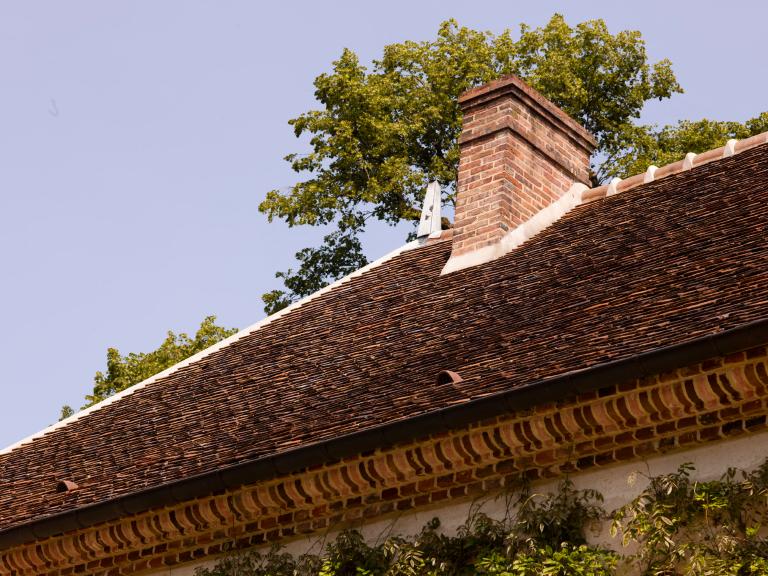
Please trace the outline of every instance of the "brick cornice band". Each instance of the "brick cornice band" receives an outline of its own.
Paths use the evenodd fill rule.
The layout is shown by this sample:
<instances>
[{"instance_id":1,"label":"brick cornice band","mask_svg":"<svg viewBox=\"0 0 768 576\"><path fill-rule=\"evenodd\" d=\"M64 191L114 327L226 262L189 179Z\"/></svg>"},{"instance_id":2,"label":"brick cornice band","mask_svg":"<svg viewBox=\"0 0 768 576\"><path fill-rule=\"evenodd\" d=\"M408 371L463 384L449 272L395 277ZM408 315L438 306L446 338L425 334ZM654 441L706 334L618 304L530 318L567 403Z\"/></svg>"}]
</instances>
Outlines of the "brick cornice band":
<instances>
[{"instance_id":1,"label":"brick cornice band","mask_svg":"<svg viewBox=\"0 0 768 576\"><path fill-rule=\"evenodd\" d=\"M509 119L504 119L495 124L481 127L469 134L462 134L459 140L461 145L479 142L490 139L501 132L508 131L529 144L534 151L542 155L553 164L556 165L574 181L589 185L590 181L587 174L565 155L559 152L555 147L549 146L547 142L539 138L531 131L525 132L519 129L516 123Z\"/></svg>"},{"instance_id":2,"label":"brick cornice band","mask_svg":"<svg viewBox=\"0 0 768 576\"><path fill-rule=\"evenodd\" d=\"M732 436L768 429L768 353L762 348L662 374L621 383L599 391L517 413L403 445L215 495L197 499L0 551L0 572L17 576L87 574L121 575L137 573L214 556L232 548L242 548L326 530L331 527L419 507L435 505L449 499L471 498L498 491L524 474L544 478L642 458Z\"/></svg>"}]
</instances>

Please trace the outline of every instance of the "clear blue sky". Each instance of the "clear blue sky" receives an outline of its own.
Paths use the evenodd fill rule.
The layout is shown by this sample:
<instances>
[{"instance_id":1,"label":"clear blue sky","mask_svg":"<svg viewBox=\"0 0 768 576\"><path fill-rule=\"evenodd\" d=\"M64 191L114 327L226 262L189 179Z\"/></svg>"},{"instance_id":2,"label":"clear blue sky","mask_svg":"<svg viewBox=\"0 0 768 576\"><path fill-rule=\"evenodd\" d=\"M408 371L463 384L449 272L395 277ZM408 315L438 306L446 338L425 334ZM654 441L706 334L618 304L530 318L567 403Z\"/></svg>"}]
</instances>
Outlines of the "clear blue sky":
<instances>
[{"instance_id":1,"label":"clear blue sky","mask_svg":"<svg viewBox=\"0 0 768 576\"><path fill-rule=\"evenodd\" d=\"M168 329L192 332L206 314L217 314L223 325L245 327L263 316L260 293L277 286L273 272L290 266L295 250L317 242L320 232L267 223L256 207L268 190L289 185L297 179L282 159L285 153L302 150L285 121L314 106L312 82L348 46L367 62L387 43L433 38L440 21L452 17L467 26L498 32L523 22L538 26L559 10L573 24L588 18L604 17L613 32L626 28L642 30L652 59L669 57L686 94L649 106L643 120L664 123L683 118L746 119L768 109L765 31L768 12L763 2L671 2L431 1L327 1L261 2L207 1L40 2L7 0L0 4L0 279L0 308L5 327L0 334L0 448L56 421L61 404L81 405L95 371L104 367L106 348L114 345L124 352L156 348ZM367 235L367 252L374 258L403 243L404 232L382 227Z\"/></svg>"}]
</instances>

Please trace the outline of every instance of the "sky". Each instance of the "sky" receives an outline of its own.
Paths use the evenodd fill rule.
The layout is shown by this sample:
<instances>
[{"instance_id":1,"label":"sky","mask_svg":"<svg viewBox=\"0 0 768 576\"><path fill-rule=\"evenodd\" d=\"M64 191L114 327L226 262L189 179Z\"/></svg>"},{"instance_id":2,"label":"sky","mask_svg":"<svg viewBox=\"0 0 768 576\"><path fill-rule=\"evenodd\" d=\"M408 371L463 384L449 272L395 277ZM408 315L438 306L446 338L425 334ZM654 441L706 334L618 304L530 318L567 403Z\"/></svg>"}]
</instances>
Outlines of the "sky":
<instances>
[{"instance_id":1,"label":"sky","mask_svg":"<svg viewBox=\"0 0 768 576\"><path fill-rule=\"evenodd\" d=\"M258 2L173 0L128 2L3 0L0 6L0 311L6 327L0 333L0 449L56 421L63 403L79 407L91 389L95 371L104 369L107 347L116 347L123 353L153 350L170 330L192 333L206 315L216 314L221 325L243 328L264 317L260 294L280 286L273 273L291 266L295 251L318 243L323 231L269 223L256 209L268 190L288 187L299 178L282 158L288 153L307 151L306 142L297 141L286 121L315 106L312 82L347 46L368 63L390 42L434 39L439 23L451 17L469 27L496 32L524 23L540 27L557 11L571 24L602 17L612 32L631 28L642 31L651 61L670 57L685 94L647 105L642 121L665 124L689 117L743 121L768 109L768 77L765 73L765 25L768 7L764 2L650 1L637 2L469 1L326 1ZM379 225L365 236L368 257L378 257L402 244L408 231Z\"/></svg>"}]
</instances>

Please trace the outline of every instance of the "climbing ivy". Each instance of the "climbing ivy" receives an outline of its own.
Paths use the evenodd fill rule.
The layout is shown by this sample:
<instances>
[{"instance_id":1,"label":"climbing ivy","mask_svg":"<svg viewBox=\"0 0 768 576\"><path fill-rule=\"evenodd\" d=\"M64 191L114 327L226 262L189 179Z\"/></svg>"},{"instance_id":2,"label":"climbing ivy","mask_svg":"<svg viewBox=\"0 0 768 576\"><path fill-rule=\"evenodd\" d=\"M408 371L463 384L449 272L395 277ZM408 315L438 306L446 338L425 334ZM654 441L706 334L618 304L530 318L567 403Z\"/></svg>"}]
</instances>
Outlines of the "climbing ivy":
<instances>
[{"instance_id":1,"label":"climbing ivy","mask_svg":"<svg viewBox=\"0 0 768 576\"><path fill-rule=\"evenodd\" d=\"M221 559L214 567L197 569L196 576L466 576L477 574L499 576L605 576L629 572L645 576L768 576L768 461L751 473L730 468L718 481L698 482L692 479L693 465L683 464L675 473L645 478L647 485L638 496L612 514L611 533L620 539L625 553L589 544L587 535L609 519L602 507L602 495L594 490L578 490L569 479L561 481L555 493L535 495L525 483L506 497L507 513L501 521L490 517L475 508L454 535L442 534L438 518L429 521L416 536L385 535L369 543L358 530L344 530L319 553L295 557L274 546L270 551L234 554Z\"/></svg>"},{"instance_id":2,"label":"climbing ivy","mask_svg":"<svg viewBox=\"0 0 768 576\"><path fill-rule=\"evenodd\" d=\"M573 574L580 573L598 576L610 574L617 558L614 552L587 546L585 532L590 525L605 518L600 494L592 490L577 490L569 480L564 480L555 494L544 495L532 494L529 486L523 484L515 494L507 496L507 515L501 520L494 519L476 509L471 512L467 521L453 536L441 533L439 519L435 518L425 525L419 534L411 538L394 535L387 535L372 543L367 542L358 530L344 530L327 546L321 555L306 555L295 558L276 547L265 553L253 552L225 557L214 568L197 570L198 576L414 576L418 575L463 576L478 574L521 576ZM588 571L572 571L578 567L589 567Z\"/></svg>"},{"instance_id":3,"label":"climbing ivy","mask_svg":"<svg viewBox=\"0 0 768 576\"><path fill-rule=\"evenodd\" d=\"M693 465L682 464L675 473L649 478L647 486L640 495L614 513L612 533L622 535L623 544L637 543L637 552L630 557L647 574L721 575L725 576L768 575L768 540L766 532L768 515L768 460L751 473L730 467L719 481L699 482L692 479Z\"/></svg>"}]
</instances>

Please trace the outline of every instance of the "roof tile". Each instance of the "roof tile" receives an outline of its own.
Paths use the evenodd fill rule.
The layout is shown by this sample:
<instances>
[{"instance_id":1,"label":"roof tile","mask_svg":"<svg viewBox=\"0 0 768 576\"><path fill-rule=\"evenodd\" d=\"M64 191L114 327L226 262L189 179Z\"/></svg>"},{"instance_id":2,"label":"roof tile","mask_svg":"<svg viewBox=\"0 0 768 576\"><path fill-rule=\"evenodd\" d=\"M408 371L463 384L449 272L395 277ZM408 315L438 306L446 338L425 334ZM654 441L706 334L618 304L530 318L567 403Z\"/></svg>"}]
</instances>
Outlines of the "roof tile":
<instances>
[{"instance_id":1,"label":"roof tile","mask_svg":"<svg viewBox=\"0 0 768 576\"><path fill-rule=\"evenodd\" d=\"M550 377L722 331L768 316L768 144L639 186L620 194L581 205L524 244L498 260L443 276L439 274L450 254L451 242L443 239L406 252L342 284L259 329L121 399L0 456L0 530L51 515L302 445L403 419ZM461 374L461 383L439 383L437 375L445 369ZM57 492L57 485L62 478L77 484L76 490Z\"/></svg>"}]
</instances>

